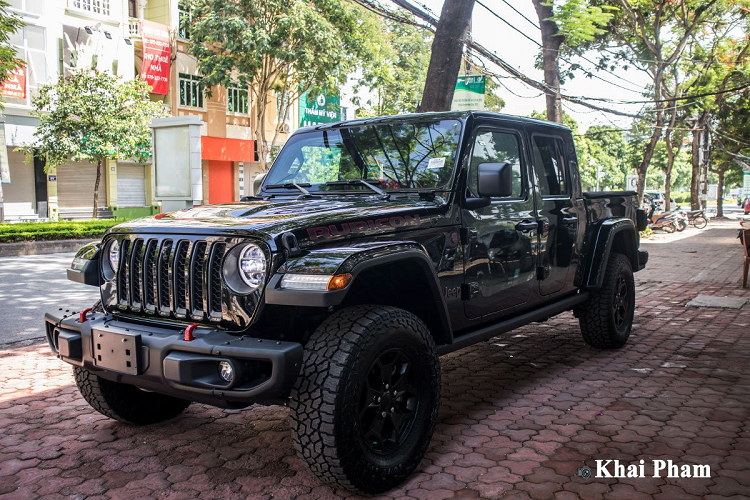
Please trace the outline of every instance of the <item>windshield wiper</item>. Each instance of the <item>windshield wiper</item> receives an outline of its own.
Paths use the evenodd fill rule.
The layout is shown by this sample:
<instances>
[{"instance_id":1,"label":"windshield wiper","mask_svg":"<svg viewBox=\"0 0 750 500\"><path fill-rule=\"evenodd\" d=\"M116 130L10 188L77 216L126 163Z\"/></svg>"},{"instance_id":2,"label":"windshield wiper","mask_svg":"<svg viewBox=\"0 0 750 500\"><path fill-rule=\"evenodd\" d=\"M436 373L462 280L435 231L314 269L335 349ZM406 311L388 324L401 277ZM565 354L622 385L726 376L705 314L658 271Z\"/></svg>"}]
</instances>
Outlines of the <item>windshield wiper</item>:
<instances>
[{"instance_id":1,"label":"windshield wiper","mask_svg":"<svg viewBox=\"0 0 750 500\"><path fill-rule=\"evenodd\" d=\"M361 184L365 186L380 195L381 199L386 200L390 199L390 194L386 192L378 187L362 179L349 179L351 180L334 181L330 181L325 183L326 186L349 185Z\"/></svg>"},{"instance_id":2,"label":"windshield wiper","mask_svg":"<svg viewBox=\"0 0 750 500\"><path fill-rule=\"evenodd\" d=\"M312 185L309 183L298 184L294 182L289 183L279 184L270 184L263 187L265 188L272 189L276 188L293 189L297 189L301 192L303 197L307 198L314 196L304 187L309 187Z\"/></svg>"}]
</instances>

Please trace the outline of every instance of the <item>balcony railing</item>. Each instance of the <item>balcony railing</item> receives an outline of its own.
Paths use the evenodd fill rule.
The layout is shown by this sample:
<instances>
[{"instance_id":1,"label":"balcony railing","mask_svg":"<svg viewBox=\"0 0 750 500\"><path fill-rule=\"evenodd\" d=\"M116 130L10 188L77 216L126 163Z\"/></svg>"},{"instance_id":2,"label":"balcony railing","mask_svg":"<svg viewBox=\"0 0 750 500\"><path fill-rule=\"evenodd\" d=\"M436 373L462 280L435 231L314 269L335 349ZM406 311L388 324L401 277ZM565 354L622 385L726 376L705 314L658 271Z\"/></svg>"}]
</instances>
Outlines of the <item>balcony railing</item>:
<instances>
[{"instance_id":1,"label":"balcony railing","mask_svg":"<svg viewBox=\"0 0 750 500\"><path fill-rule=\"evenodd\" d=\"M141 38L140 26L140 19L134 18L129 18L128 24L129 34L129 38Z\"/></svg>"}]
</instances>

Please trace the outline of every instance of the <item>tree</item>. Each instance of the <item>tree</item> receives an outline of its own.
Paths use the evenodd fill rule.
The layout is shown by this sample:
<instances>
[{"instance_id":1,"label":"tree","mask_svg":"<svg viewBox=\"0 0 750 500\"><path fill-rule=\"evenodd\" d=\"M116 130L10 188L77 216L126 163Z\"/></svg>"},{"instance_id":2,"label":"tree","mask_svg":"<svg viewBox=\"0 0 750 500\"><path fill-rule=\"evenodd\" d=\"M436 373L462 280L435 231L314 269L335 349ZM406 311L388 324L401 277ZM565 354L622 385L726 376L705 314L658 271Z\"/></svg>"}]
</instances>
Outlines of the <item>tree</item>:
<instances>
[{"instance_id":1,"label":"tree","mask_svg":"<svg viewBox=\"0 0 750 500\"><path fill-rule=\"evenodd\" d=\"M747 112L746 107L738 106L734 101L738 94L730 89L740 88L740 92L745 91L743 87L750 77L750 40L744 32L736 33L732 27L746 24L746 9L739 5L730 5L725 14L692 40L688 59L683 64L682 72L690 76L689 87L693 94L700 96L689 101L692 106L692 117L689 121L691 126L692 144L691 151L692 157L691 204L692 209L700 208L700 180L702 174L707 176L711 153L711 129L717 120L726 122L727 110L731 110L730 114ZM704 186L704 193L707 188L707 182Z\"/></svg>"},{"instance_id":2,"label":"tree","mask_svg":"<svg viewBox=\"0 0 750 500\"><path fill-rule=\"evenodd\" d=\"M445 111L450 110L457 78L461 65L464 45L466 41L475 0L452 0L443 2L441 14L433 41L429 66L422 98L419 108L419 112L434 111Z\"/></svg>"},{"instance_id":3,"label":"tree","mask_svg":"<svg viewBox=\"0 0 750 500\"><path fill-rule=\"evenodd\" d=\"M93 201L93 218L97 217L98 201L98 188L100 183L102 162L107 159L125 159L134 158L143 163L151 156L151 134L150 123L153 118L168 116L168 110L159 104L150 100L148 84L139 80L122 81L109 73L93 71L79 71L52 84L43 85L33 99L33 115L39 119L33 142L24 144L20 149L30 159L34 156L46 157L46 170L53 169L69 160L97 162L97 169Z\"/></svg>"},{"instance_id":4,"label":"tree","mask_svg":"<svg viewBox=\"0 0 750 500\"><path fill-rule=\"evenodd\" d=\"M0 0L0 85L10 77L12 71L25 63L17 57L16 50L10 42L10 35L23 28L24 24L20 17L14 13L10 13L6 10L9 5L6 1ZM0 110L4 109L1 97L0 99Z\"/></svg>"},{"instance_id":5,"label":"tree","mask_svg":"<svg viewBox=\"0 0 750 500\"><path fill-rule=\"evenodd\" d=\"M532 0L539 20L542 43L542 65L545 83L548 89L545 93L547 114L547 120L559 123L563 123L560 93L559 50L564 38L553 18L553 3L541 0Z\"/></svg>"},{"instance_id":6,"label":"tree","mask_svg":"<svg viewBox=\"0 0 750 500\"><path fill-rule=\"evenodd\" d=\"M385 38L384 43L378 45L376 56L371 65L372 69L369 73L362 76L354 87L354 104L358 106L357 116L380 116L415 112L420 100L430 58L425 56L432 42L432 34L418 26L389 18L385 18L382 22L383 33ZM398 13L400 18L414 18L411 14L403 10ZM364 88L370 92L359 92Z\"/></svg>"},{"instance_id":7,"label":"tree","mask_svg":"<svg viewBox=\"0 0 750 500\"><path fill-rule=\"evenodd\" d=\"M625 184L629 166L629 157L631 153L631 149L624 136L624 132L618 129L614 129L610 126L595 125L588 128L585 133L585 152L593 168L588 165L579 167L582 173L582 183L586 186L596 186L596 172L599 171L599 182L600 188L621 189ZM594 177L589 179L591 173Z\"/></svg>"},{"instance_id":8,"label":"tree","mask_svg":"<svg viewBox=\"0 0 750 500\"><path fill-rule=\"evenodd\" d=\"M499 86L492 75L486 75L485 82L485 110L495 112L501 112L505 105L505 101L498 93Z\"/></svg>"},{"instance_id":9,"label":"tree","mask_svg":"<svg viewBox=\"0 0 750 500\"><path fill-rule=\"evenodd\" d=\"M541 65L544 75L547 120L563 124L563 116L560 93L561 75L559 61L563 52L571 53L573 48L592 42L596 37L605 33L601 26L605 25L613 15L608 12L611 8L590 5L584 0L569 0L555 3L551 0L532 0L537 14L542 43L541 48Z\"/></svg>"},{"instance_id":10,"label":"tree","mask_svg":"<svg viewBox=\"0 0 750 500\"><path fill-rule=\"evenodd\" d=\"M261 168L267 170L267 156L278 140L278 135L293 102L310 89L335 91L357 67L367 69L367 64L375 55L374 47L382 41L382 35L372 14L344 0L270 0L258 1L236 0L197 0L193 3L189 52L197 58L199 74L209 96L216 85L250 88L255 119L255 131ZM269 141L266 122L270 103L274 101L274 93L281 94L278 122Z\"/></svg>"},{"instance_id":11,"label":"tree","mask_svg":"<svg viewBox=\"0 0 750 500\"><path fill-rule=\"evenodd\" d=\"M678 64L688 44L710 21L720 18L730 4L730 0L682 0L678 2L670 0L612 0L600 2L604 5L615 8L607 26L606 35L597 38L589 47L598 49L601 56L599 63L600 68L613 68L618 64L645 73L651 80L651 98L653 102L650 107L652 129L649 141L645 144L641 160L637 166L639 200L642 201L647 172L658 143L662 138L666 120L665 111L669 102L664 93L664 84L668 69Z\"/></svg>"}]
</instances>

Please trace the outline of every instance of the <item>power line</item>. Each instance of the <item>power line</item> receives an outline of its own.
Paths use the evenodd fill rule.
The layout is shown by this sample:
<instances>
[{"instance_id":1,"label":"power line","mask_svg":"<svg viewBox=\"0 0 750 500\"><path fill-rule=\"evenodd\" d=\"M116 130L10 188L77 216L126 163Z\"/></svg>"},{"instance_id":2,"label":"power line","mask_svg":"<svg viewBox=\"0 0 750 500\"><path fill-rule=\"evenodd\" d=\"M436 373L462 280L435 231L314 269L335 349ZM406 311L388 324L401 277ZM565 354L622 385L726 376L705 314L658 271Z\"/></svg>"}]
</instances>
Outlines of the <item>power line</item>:
<instances>
[{"instance_id":1,"label":"power line","mask_svg":"<svg viewBox=\"0 0 750 500\"><path fill-rule=\"evenodd\" d=\"M568 63L574 66L578 66L586 72L589 77L595 78L609 84L628 91L640 94L645 93L643 88L635 90L616 83L606 79L584 68L578 64L573 62L559 54L560 51L556 49L550 49L544 48L542 44L529 36L490 8L480 0L476 0L478 4L483 7L493 15L525 38L530 41L543 50L557 50L559 58ZM632 85L637 85L628 80L617 75L612 72L605 69L605 71L626 82ZM592 64L596 67L597 65L578 52L575 52L578 56ZM522 15L527 21L532 22L522 14L518 10L511 6L513 10ZM532 23L537 29L541 29L536 24ZM510 6L506 1L505 3Z\"/></svg>"},{"instance_id":2,"label":"power line","mask_svg":"<svg viewBox=\"0 0 750 500\"><path fill-rule=\"evenodd\" d=\"M472 39L468 39L465 43L468 47L498 66L527 85L537 89L547 94L558 95L563 99L589 108L616 115L632 118L642 118L642 116L613 109L605 108L587 101L596 101L608 104L620 105L629 104L653 104L683 100L687 100L740 91L750 87L749 83L730 89L658 100L617 100L606 98L575 96L561 93L556 89L551 88L547 84L536 80L526 75L501 58L495 53ZM416 7L406 0L392 0L393 2L407 10L416 16L430 23L432 27L427 29L433 32L439 22L434 17ZM374 6L379 13L385 15L393 15L381 7ZM366 0L352 0L359 4L364 3L372 4ZM409 24L415 24L411 20Z\"/></svg>"}]
</instances>

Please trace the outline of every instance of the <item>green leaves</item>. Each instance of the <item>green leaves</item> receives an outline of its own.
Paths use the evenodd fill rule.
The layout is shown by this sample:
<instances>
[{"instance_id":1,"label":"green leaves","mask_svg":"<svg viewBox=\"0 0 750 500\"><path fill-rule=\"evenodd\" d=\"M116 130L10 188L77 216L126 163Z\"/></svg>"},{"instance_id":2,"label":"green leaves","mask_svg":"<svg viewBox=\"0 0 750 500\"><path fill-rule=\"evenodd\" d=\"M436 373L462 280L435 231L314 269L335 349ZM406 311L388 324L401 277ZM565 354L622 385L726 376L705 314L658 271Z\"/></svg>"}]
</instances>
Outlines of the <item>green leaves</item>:
<instances>
[{"instance_id":1,"label":"green leaves","mask_svg":"<svg viewBox=\"0 0 750 500\"><path fill-rule=\"evenodd\" d=\"M288 105L312 87L335 92L356 69L368 66L375 54L371 41L379 36L378 25L371 14L345 0L196 0L193 4L189 51L197 60L199 73L209 95L213 87L238 85L250 87L253 98L252 107L256 117L256 136L258 140L261 163L265 169L266 156L273 148L282 120L277 120L277 127L270 142L267 137L267 106L275 101L274 91L283 94L287 109L276 109L277 116L286 116Z\"/></svg>"},{"instance_id":2,"label":"green leaves","mask_svg":"<svg viewBox=\"0 0 750 500\"><path fill-rule=\"evenodd\" d=\"M606 27L618 9L614 6L604 5L600 6L591 4L588 0L568 0L564 2L549 2L545 5L553 5L555 13L554 19L557 23L559 30L564 34L567 46L575 47L593 41L598 37L607 33Z\"/></svg>"},{"instance_id":3,"label":"green leaves","mask_svg":"<svg viewBox=\"0 0 750 500\"><path fill-rule=\"evenodd\" d=\"M36 155L47 158L47 169L54 168L70 160L75 161L86 160L96 162L106 159L135 159L141 162L147 161L151 151L151 136L150 123L153 118L168 116L168 110L160 104L149 99L147 83L139 80L122 81L110 74L93 71L79 71L55 83L42 86L33 100L34 114L40 121L32 143L24 144L20 149L29 157Z\"/></svg>"}]
</instances>

